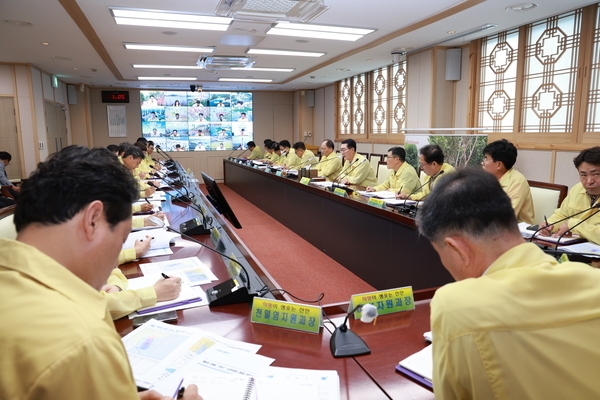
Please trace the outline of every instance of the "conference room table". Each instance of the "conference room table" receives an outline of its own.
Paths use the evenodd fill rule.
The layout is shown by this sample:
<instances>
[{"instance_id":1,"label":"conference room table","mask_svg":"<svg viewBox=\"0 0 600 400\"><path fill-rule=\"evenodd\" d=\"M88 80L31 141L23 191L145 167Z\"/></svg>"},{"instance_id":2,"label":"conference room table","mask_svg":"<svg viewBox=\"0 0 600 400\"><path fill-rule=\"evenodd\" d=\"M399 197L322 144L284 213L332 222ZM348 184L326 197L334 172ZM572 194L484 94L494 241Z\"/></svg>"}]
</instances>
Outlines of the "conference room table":
<instances>
[{"instance_id":1,"label":"conference room table","mask_svg":"<svg viewBox=\"0 0 600 400\"><path fill-rule=\"evenodd\" d=\"M416 310L378 317L376 324L365 324L350 318L351 329L358 333L371 348L373 354L355 357L334 358L330 352L329 341L334 328L327 322L318 335L259 324L251 323L251 303L244 303L213 307L203 306L178 311L177 325L196 327L219 334L228 339L260 344L259 354L275 359L273 366L308 369L335 370L339 374L341 399L433 399L433 392L394 370L395 365L402 359L426 346L422 334L429 329L429 300L417 301ZM128 278L142 276L139 264L197 256L218 278L218 282L201 286L205 290L229 278L224 260L221 256L191 241L178 238L171 248L173 255L156 257L122 265L121 269ZM256 273L269 288L274 289L278 285L236 235L230 224L218 214L212 205L202 196L202 202L214 219L222 228L222 234L228 235ZM173 202L167 216L172 227L176 228L182 223L196 216L197 212L181 203ZM345 316L347 304L323 305L324 311L338 326ZM118 331L123 336L132 331L131 321L126 317L114 322ZM212 247L210 235L197 235L193 238ZM273 297L288 302L286 297L276 293Z\"/></svg>"},{"instance_id":2,"label":"conference room table","mask_svg":"<svg viewBox=\"0 0 600 400\"><path fill-rule=\"evenodd\" d=\"M390 209L381 209L367 204L367 199L351 194L347 199L320 187L302 184L296 179L290 179L233 161L224 160L224 182L231 189L262 210L378 290L407 286L412 286L414 290L437 288L454 280L441 263L439 257L428 240L418 234L414 218Z\"/></svg>"}]
</instances>

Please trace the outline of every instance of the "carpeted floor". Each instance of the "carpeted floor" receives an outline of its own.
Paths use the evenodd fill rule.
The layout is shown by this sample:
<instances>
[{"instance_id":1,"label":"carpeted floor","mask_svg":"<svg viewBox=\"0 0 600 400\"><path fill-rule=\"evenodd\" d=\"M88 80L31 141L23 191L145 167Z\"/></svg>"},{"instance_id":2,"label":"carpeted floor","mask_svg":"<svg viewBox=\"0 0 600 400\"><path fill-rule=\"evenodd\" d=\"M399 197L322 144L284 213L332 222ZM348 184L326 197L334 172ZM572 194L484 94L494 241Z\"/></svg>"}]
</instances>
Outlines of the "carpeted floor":
<instances>
[{"instance_id":1,"label":"carpeted floor","mask_svg":"<svg viewBox=\"0 0 600 400\"><path fill-rule=\"evenodd\" d=\"M224 185L219 183L221 190L240 222L243 228L235 231L241 239L277 282L279 287L300 298L308 300L316 300L322 291L325 295L321 304L349 301L352 294L374 291L373 287L355 275L261 210Z\"/></svg>"}]
</instances>

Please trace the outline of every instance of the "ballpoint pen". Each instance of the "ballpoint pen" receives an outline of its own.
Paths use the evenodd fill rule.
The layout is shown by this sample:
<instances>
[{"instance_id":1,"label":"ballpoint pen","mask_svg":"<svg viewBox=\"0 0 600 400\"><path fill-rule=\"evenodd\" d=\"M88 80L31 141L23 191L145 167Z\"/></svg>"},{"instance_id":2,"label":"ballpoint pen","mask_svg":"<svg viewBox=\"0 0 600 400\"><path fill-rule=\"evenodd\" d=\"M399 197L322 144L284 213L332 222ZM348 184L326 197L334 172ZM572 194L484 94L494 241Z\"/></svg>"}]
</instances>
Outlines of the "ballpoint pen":
<instances>
[{"instance_id":1,"label":"ballpoint pen","mask_svg":"<svg viewBox=\"0 0 600 400\"><path fill-rule=\"evenodd\" d=\"M164 279L169 279L170 277L164 273L161 273L161 274Z\"/></svg>"}]
</instances>

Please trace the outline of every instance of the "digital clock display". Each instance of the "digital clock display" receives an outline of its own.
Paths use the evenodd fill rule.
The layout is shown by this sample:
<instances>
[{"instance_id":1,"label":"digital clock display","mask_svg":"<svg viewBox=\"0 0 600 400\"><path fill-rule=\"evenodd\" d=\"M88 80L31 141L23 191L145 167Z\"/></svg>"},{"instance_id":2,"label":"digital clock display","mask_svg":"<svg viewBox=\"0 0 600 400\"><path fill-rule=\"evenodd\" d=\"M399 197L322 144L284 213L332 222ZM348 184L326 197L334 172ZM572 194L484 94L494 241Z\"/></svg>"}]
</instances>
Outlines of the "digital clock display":
<instances>
[{"instance_id":1,"label":"digital clock display","mask_svg":"<svg viewBox=\"0 0 600 400\"><path fill-rule=\"evenodd\" d=\"M127 91L102 91L102 102L105 103L129 103L129 92Z\"/></svg>"}]
</instances>

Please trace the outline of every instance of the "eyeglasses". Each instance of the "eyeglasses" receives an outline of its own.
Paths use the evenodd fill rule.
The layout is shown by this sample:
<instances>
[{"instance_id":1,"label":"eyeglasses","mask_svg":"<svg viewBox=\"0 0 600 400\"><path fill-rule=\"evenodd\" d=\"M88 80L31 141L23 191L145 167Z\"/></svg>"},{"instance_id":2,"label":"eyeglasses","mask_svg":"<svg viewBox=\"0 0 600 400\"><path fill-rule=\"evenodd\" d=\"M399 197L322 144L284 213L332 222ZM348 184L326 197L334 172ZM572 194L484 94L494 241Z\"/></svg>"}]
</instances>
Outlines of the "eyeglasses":
<instances>
[{"instance_id":1,"label":"eyeglasses","mask_svg":"<svg viewBox=\"0 0 600 400\"><path fill-rule=\"evenodd\" d=\"M432 163L423 163L419 162L419 165L422 167L427 166L425 165L429 165Z\"/></svg>"},{"instance_id":2,"label":"eyeglasses","mask_svg":"<svg viewBox=\"0 0 600 400\"><path fill-rule=\"evenodd\" d=\"M347 151L348 150L350 149L346 148L340 148L340 152L342 152L342 153Z\"/></svg>"}]
</instances>

